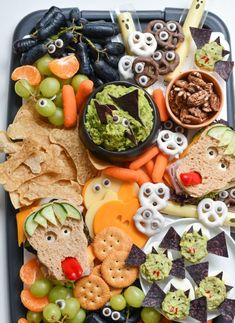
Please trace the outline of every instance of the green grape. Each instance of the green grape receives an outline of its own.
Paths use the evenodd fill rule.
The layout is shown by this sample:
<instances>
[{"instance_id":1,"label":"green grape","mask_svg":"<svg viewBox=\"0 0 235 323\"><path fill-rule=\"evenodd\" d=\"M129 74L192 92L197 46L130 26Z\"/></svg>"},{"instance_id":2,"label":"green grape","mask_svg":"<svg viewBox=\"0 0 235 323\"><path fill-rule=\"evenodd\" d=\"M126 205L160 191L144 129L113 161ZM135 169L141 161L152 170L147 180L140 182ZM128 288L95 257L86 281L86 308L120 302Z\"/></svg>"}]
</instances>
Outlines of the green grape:
<instances>
[{"instance_id":1,"label":"green grape","mask_svg":"<svg viewBox=\"0 0 235 323\"><path fill-rule=\"evenodd\" d=\"M47 77L40 83L39 88L40 91L43 97L50 98L56 95L60 90L60 82L55 78L51 77Z\"/></svg>"},{"instance_id":2,"label":"green grape","mask_svg":"<svg viewBox=\"0 0 235 323\"><path fill-rule=\"evenodd\" d=\"M67 319L73 319L79 310L80 309L80 305L79 301L75 298L69 298L65 300L65 305L62 309L61 307L61 312L64 317L65 315Z\"/></svg>"},{"instance_id":3,"label":"green grape","mask_svg":"<svg viewBox=\"0 0 235 323\"><path fill-rule=\"evenodd\" d=\"M62 126L64 123L64 114L63 109L57 107L55 112L52 116L48 117L49 122L54 125L57 126Z\"/></svg>"},{"instance_id":4,"label":"green grape","mask_svg":"<svg viewBox=\"0 0 235 323\"><path fill-rule=\"evenodd\" d=\"M63 286L58 285L54 287L53 287L50 292L48 296L49 300L51 303L55 303L57 299L58 300L61 299L65 300L70 292L68 289Z\"/></svg>"},{"instance_id":5,"label":"green grape","mask_svg":"<svg viewBox=\"0 0 235 323\"><path fill-rule=\"evenodd\" d=\"M80 74L75 75L72 79L72 86L75 92L76 93L82 81L87 80L88 80L88 77L86 75Z\"/></svg>"},{"instance_id":6,"label":"green grape","mask_svg":"<svg viewBox=\"0 0 235 323\"><path fill-rule=\"evenodd\" d=\"M68 288L67 289L67 295L66 299L69 298L73 298L73 293L72 289Z\"/></svg>"},{"instance_id":7,"label":"green grape","mask_svg":"<svg viewBox=\"0 0 235 323\"><path fill-rule=\"evenodd\" d=\"M65 85L71 84L72 78L68 78L70 79L59 79L59 81L62 88L64 84Z\"/></svg>"},{"instance_id":8,"label":"green grape","mask_svg":"<svg viewBox=\"0 0 235 323\"><path fill-rule=\"evenodd\" d=\"M34 88L25 80L18 80L15 84L15 91L17 95L21 97L26 99L30 97L34 92Z\"/></svg>"},{"instance_id":9,"label":"green grape","mask_svg":"<svg viewBox=\"0 0 235 323\"><path fill-rule=\"evenodd\" d=\"M26 317L26 318L28 322L29 323L40 323L43 318L42 315L42 313L32 312L33 311L28 311Z\"/></svg>"},{"instance_id":10,"label":"green grape","mask_svg":"<svg viewBox=\"0 0 235 323\"><path fill-rule=\"evenodd\" d=\"M127 288L124 293L124 297L125 297L127 304L135 308L137 308L141 307L143 301L145 296L142 290L135 286L131 286Z\"/></svg>"},{"instance_id":11,"label":"green grape","mask_svg":"<svg viewBox=\"0 0 235 323\"><path fill-rule=\"evenodd\" d=\"M73 319L68 319L64 322L67 323L83 323L86 317L86 312L82 309L80 309L77 313Z\"/></svg>"},{"instance_id":12,"label":"green grape","mask_svg":"<svg viewBox=\"0 0 235 323\"><path fill-rule=\"evenodd\" d=\"M54 103L50 100L46 98L41 98L37 101L36 105L36 109L39 114L45 117L49 117L53 115L56 111L56 107Z\"/></svg>"},{"instance_id":13,"label":"green grape","mask_svg":"<svg viewBox=\"0 0 235 323\"><path fill-rule=\"evenodd\" d=\"M142 319L144 323L159 323L161 318L161 314L155 310L156 309L149 307L145 307L147 308L143 308L141 312L141 319Z\"/></svg>"},{"instance_id":14,"label":"green grape","mask_svg":"<svg viewBox=\"0 0 235 323\"><path fill-rule=\"evenodd\" d=\"M63 107L62 96L62 92L60 91L56 96L56 97L53 102L54 102L56 106L62 108Z\"/></svg>"},{"instance_id":15,"label":"green grape","mask_svg":"<svg viewBox=\"0 0 235 323\"><path fill-rule=\"evenodd\" d=\"M31 293L36 297L42 297L46 296L49 292L51 290L52 286L51 282L47 279L37 279L33 284L30 289Z\"/></svg>"},{"instance_id":16,"label":"green grape","mask_svg":"<svg viewBox=\"0 0 235 323\"><path fill-rule=\"evenodd\" d=\"M43 317L50 323L56 322L60 320L61 314L60 307L55 304L49 303L51 304L46 305L43 310Z\"/></svg>"},{"instance_id":17,"label":"green grape","mask_svg":"<svg viewBox=\"0 0 235 323\"><path fill-rule=\"evenodd\" d=\"M48 63L54 59L47 54L37 60L36 65L37 68L41 74L47 76L51 76L52 74L52 73L49 68Z\"/></svg>"},{"instance_id":18,"label":"green grape","mask_svg":"<svg viewBox=\"0 0 235 323\"><path fill-rule=\"evenodd\" d=\"M112 296L110 300L110 304L113 310L119 311L123 310L126 306L126 301L123 295L119 294L121 295L116 295Z\"/></svg>"}]
</instances>

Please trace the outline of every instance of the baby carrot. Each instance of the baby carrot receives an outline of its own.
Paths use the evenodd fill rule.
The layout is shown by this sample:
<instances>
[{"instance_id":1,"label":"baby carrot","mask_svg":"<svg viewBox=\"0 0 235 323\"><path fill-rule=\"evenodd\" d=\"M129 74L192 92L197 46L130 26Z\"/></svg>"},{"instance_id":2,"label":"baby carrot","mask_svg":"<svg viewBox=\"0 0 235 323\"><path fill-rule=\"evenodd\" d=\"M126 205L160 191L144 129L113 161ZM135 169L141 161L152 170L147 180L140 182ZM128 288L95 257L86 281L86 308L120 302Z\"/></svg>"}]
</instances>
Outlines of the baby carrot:
<instances>
[{"instance_id":1,"label":"baby carrot","mask_svg":"<svg viewBox=\"0 0 235 323\"><path fill-rule=\"evenodd\" d=\"M71 85L64 85L62 89L62 96L64 115L64 124L65 128L70 128L76 126L77 122L77 111L76 100L73 88Z\"/></svg>"},{"instance_id":2,"label":"baby carrot","mask_svg":"<svg viewBox=\"0 0 235 323\"><path fill-rule=\"evenodd\" d=\"M116 178L120 180L131 182L137 182L139 178L139 175L137 171L128 169L129 168L115 167L108 167L102 171L103 174Z\"/></svg>"},{"instance_id":3,"label":"baby carrot","mask_svg":"<svg viewBox=\"0 0 235 323\"><path fill-rule=\"evenodd\" d=\"M77 91L76 95L77 111L80 112L80 111L85 103L85 102L89 96L92 92L94 87L94 85L93 81L89 80L85 80L81 82Z\"/></svg>"},{"instance_id":4,"label":"baby carrot","mask_svg":"<svg viewBox=\"0 0 235 323\"><path fill-rule=\"evenodd\" d=\"M143 185L144 183L151 182L151 178L148 175L144 170L140 168L140 169L137 170L138 175L139 173L139 177L137 181L137 182L139 186Z\"/></svg>"},{"instance_id":5,"label":"baby carrot","mask_svg":"<svg viewBox=\"0 0 235 323\"><path fill-rule=\"evenodd\" d=\"M27 321L25 318L20 318L17 323L28 323L28 319Z\"/></svg>"},{"instance_id":6,"label":"baby carrot","mask_svg":"<svg viewBox=\"0 0 235 323\"><path fill-rule=\"evenodd\" d=\"M166 106L165 98L162 90L160 89L156 89L155 91L154 89L152 96L153 100L157 107L160 114L160 120L163 122L167 121L169 118L169 117Z\"/></svg>"},{"instance_id":7,"label":"baby carrot","mask_svg":"<svg viewBox=\"0 0 235 323\"><path fill-rule=\"evenodd\" d=\"M152 179L154 183L162 182L161 181L168 163L168 156L167 156L160 152L157 156L156 159L154 166L154 167L152 175Z\"/></svg>"},{"instance_id":8,"label":"baby carrot","mask_svg":"<svg viewBox=\"0 0 235 323\"><path fill-rule=\"evenodd\" d=\"M133 170L136 170L140 168L148 162L159 153L159 150L155 145L148 150L137 158L137 159L130 163L129 168Z\"/></svg>"},{"instance_id":9,"label":"baby carrot","mask_svg":"<svg viewBox=\"0 0 235 323\"><path fill-rule=\"evenodd\" d=\"M145 169L147 173L151 178L153 170L154 166L154 162L152 158L151 160L144 165Z\"/></svg>"}]
</instances>

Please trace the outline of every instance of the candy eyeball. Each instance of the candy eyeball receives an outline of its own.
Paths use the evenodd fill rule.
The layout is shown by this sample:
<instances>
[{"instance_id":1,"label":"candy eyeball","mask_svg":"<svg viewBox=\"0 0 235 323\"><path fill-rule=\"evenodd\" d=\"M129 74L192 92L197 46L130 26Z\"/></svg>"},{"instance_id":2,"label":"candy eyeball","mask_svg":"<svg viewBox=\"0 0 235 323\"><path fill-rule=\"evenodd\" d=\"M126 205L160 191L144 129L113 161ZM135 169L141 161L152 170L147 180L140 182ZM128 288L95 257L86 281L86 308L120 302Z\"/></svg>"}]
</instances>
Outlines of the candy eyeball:
<instances>
[{"instance_id":1,"label":"candy eyeball","mask_svg":"<svg viewBox=\"0 0 235 323\"><path fill-rule=\"evenodd\" d=\"M167 121L163 124L164 129L169 130L171 130L173 127L173 121L169 120Z\"/></svg>"},{"instance_id":2,"label":"candy eyeball","mask_svg":"<svg viewBox=\"0 0 235 323\"><path fill-rule=\"evenodd\" d=\"M170 51L166 52L166 60L170 62L173 61L174 61L174 60L176 56L175 52L173 51Z\"/></svg>"},{"instance_id":3,"label":"candy eyeball","mask_svg":"<svg viewBox=\"0 0 235 323\"><path fill-rule=\"evenodd\" d=\"M144 62L139 62L141 63L137 63L135 66L135 72L138 73L142 73L144 70L144 66L145 66Z\"/></svg>"},{"instance_id":4,"label":"candy eyeball","mask_svg":"<svg viewBox=\"0 0 235 323\"><path fill-rule=\"evenodd\" d=\"M212 159L217 157L218 155L218 150L214 147L209 147L207 150L208 158Z\"/></svg>"},{"instance_id":5,"label":"candy eyeball","mask_svg":"<svg viewBox=\"0 0 235 323\"><path fill-rule=\"evenodd\" d=\"M139 77L138 82L141 86L145 87L147 84L149 80L149 77L145 75L143 75Z\"/></svg>"},{"instance_id":6,"label":"candy eyeball","mask_svg":"<svg viewBox=\"0 0 235 323\"><path fill-rule=\"evenodd\" d=\"M49 54L51 54L55 53L56 49L56 48L55 44L52 43L48 45L47 49Z\"/></svg>"},{"instance_id":7,"label":"candy eyeball","mask_svg":"<svg viewBox=\"0 0 235 323\"><path fill-rule=\"evenodd\" d=\"M183 134L185 133L185 131L183 127L181 126L176 126L175 128L175 132L177 132Z\"/></svg>"},{"instance_id":8,"label":"candy eyeball","mask_svg":"<svg viewBox=\"0 0 235 323\"><path fill-rule=\"evenodd\" d=\"M58 38L59 39L55 40L55 46L60 49L61 48L62 48L64 44L63 40Z\"/></svg>"},{"instance_id":9,"label":"candy eyeball","mask_svg":"<svg viewBox=\"0 0 235 323\"><path fill-rule=\"evenodd\" d=\"M168 22L167 25L167 29L172 32L176 31L177 29L177 27L175 23L173 22Z\"/></svg>"},{"instance_id":10,"label":"candy eyeball","mask_svg":"<svg viewBox=\"0 0 235 323\"><path fill-rule=\"evenodd\" d=\"M124 78L125 80L132 79L134 76L132 69L133 62L135 58L134 56L125 55L119 60L118 67L119 72L120 76Z\"/></svg>"},{"instance_id":11,"label":"candy eyeball","mask_svg":"<svg viewBox=\"0 0 235 323\"><path fill-rule=\"evenodd\" d=\"M117 124L118 123L120 122L120 117L117 115L113 115L113 122Z\"/></svg>"},{"instance_id":12,"label":"candy eyeball","mask_svg":"<svg viewBox=\"0 0 235 323\"><path fill-rule=\"evenodd\" d=\"M185 135L179 132L175 133L169 130L161 130L159 134L157 139L157 143L160 150L164 153L172 157L177 158L178 158L181 153L185 150L188 144L188 143L187 139Z\"/></svg>"},{"instance_id":13,"label":"candy eyeball","mask_svg":"<svg viewBox=\"0 0 235 323\"><path fill-rule=\"evenodd\" d=\"M155 24L154 25L152 29L153 32L155 32L162 29L163 27L164 29L164 27L163 23L159 22L158 22Z\"/></svg>"},{"instance_id":14,"label":"candy eyeball","mask_svg":"<svg viewBox=\"0 0 235 323\"><path fill-rule=\"evenodd\" d=\"M226 171L229 167L229 162L225 160L223 160L219 162L219 169L222 171Z\"/></svg>"},{"instance_id":15,"label":"candy eyeball","mask_svg":"<svg viewBox=\"0 0 235 323\"><path fill-rule=\"evenodd\" d=\"M96 193L100 191L101 189L101 185L97 183L98 184L94 184L93 187L93 191Z\"/></svg>"},{"instance_id":16,"label":"candy eyeball","mask_svg":"<svg viewBox=\"0 0 235 323\"><path fill-rule=\"evenodd\" d=\"M112 313L111 309L108 307L104 307L102 311L103 316L108 317L110 317Z\"/></svg>"},{"instance_id":17,"label":"candy eyeball","mask_svg":"<svg viewBox=\"0 0 235 323\"><path fill-rule=\"evenodd\" d=\"M118 321L120 319L121 315L118 311L114 311L114 313L113 311L111 316L113 321Z\"/></svg>"},{"instance_id":18,"label":"candy eyeball","mask_svg":"<svg viewBox=\"0 0 235 323\"><path fill-rule=\"evenodd\" d=\"M154 36L150 33L146 33L144 34L145 42L147 45L151 45L155 43L156 42Z\"/></svg>"},{"instance_id":19,"label":"candy eyeball","mask_svg":"<svg viewBox=\"0 0 235 323\"><path fill-rule=\"evenodd\" d=\"M139 194L139 199L141 206L151 207L150 208L151 210L152 206L154 209L159 210L166 207L167 205L167 201L169 200L170 196L170 191L168 187L163 183L159 183L155 184L151 183L145 183L140 187Z\"/></svg>"},{"instance_id":20,"label":"candy eyeball","mask_svg":"<svg viewBox=\"0 0 235 323\"><path fill-rule=\"evenodd\" d=\"M162 57L162 55L161 51L156 51L152 56L153 59L157 62L161 61Z\"/></svg>"},{"instance_id":21,"label":"candy eyeball","mask_svg":"<svg viewBox=\"0 0 235 323\"><path fill-rule=\"evenodd\" d=\"M142 233L150 237L154 235L161 230L161 229L164 225L165 221L165 219L155 208L148 206L143 206L137 210L137 212L133 218L135 223L136 228Z\"/></svg>"},{"instance_id":22,"label":"candy eyeball","mask_svg":"<svg viewBox=\"0 0 235 323\"><path fill-rule=\"evenodd\" d=\"M125 127L129 127L129 122L125 117L122 121L122 125Z\"/></svg>"},{"instance_id":23,"label":"candy eyeball","mask_svg":"<svg viewBox=\"0 0 235 323\"><path fill-rule=\"evenodd\" d=\"M107 178L103 179L103 183L102 181L103 186L107 188L111 186L111 182L110 179Z\"/></svg>"},{"instance_id":24,"label":"candy eyeball","mask_svg":"<svg viewBox=\"0 0 235 323\"><path fill-rule=\"evenodd\" d=\"M132 36L133 37L133 41L136 43L140 42L142 38L142 33L140 32L134 32Z\"/></svg>"},{"instance_id":25,"label":"candy eyeball","mask_svg":"<svg viewBox=\"0 0 235 323\"><path fill-rule=\"evenodd\" d=\"M165 31L161 31L159 34L159 38L163 41L167 41L169 38L169 34Z\"/></svg>"},{"instance_id":26,"label":"candy eyeball","mask_svg":"<svg viewBox=\"0 0 235 323\"><path fill-rule=\"evenodd\" d=\"M218 227L223 225L227 217L228 209L225 203L221 201L215 201L209 198L205 198L199 203L197 207L198 217L201 222L210 228Z\"/></svg>"},{"instance_id":27,"label":"candy eyeball","mask_svg":"<svg viewBox=\"0 0 235 323\"><path fill-rule=\"evenodd\" d=\"M235 188L234 188L230 190L229 194L232 199L235 199Z\"/></svg>"},{"instance_id":28,"label":"candy eyeball","mask_svg":"<svg viewBox=\"0 0 235 323\"><path fill-rule=\"evenodd\" d=\"M229 196L230 194L231 196L231 191L230 193L227 191L223 191L219 193L219 198L224 199L228 198ZM234 199L235 197L235 190L234 192Z\"/></svg>"}]
</instances>

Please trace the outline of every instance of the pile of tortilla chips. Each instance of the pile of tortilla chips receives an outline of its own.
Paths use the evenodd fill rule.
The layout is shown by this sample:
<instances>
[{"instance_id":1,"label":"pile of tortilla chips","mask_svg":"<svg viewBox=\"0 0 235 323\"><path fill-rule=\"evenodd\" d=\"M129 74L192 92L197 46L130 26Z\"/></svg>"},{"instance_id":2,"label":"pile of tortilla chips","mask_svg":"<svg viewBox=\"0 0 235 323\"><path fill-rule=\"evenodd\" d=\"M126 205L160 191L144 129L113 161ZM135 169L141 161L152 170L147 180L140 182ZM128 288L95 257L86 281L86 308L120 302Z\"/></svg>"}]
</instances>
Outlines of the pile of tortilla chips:
<instances>
[{"instance_id":1,"label":"pile of tortilla chips","mask_svg":"<svg viewBox=\"0 0 235 323\"><path fill-rule=\"evenodd\" d=\"M23 105L19 110L13 122L8 128L6 132L0 132L0 151L4 152L8 155L8 159L0 165L0 182L9 193L12 202L15 208L31 205L36 201L45 198L51 198L71 200L78 205L82 204L81 187L90 178L95 176L97 172L89 160L85 149L79 138L77 127L73 129L62 129L56 128L40 117L36 111L33 102L31 101Z\"/></svg>"}]
</instances>

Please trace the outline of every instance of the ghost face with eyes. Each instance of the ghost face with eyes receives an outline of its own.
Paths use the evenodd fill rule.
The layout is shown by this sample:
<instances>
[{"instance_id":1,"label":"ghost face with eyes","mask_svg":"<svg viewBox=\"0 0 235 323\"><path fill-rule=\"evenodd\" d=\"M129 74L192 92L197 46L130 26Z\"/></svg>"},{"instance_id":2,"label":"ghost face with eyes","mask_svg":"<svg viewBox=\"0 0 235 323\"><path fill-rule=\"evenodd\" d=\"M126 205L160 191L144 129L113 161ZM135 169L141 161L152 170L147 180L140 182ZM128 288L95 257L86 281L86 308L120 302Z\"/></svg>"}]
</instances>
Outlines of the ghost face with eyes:
<instances>
[{"instance_id":1,"label":"ghost face with eyes","mask_svg":"<svg viewBox=\"0 0 235 323\"><path fill-rule=\"evenodd\" d=\"M134 60L132 68L134 75L135 80L138 85L142 87L146 88L150 86L155 83L158 79L159 74L158 70L158 66L154 60L150 58L140 57L139 57Z\"/></svg>"},{"instance_id":2,"label":"ghost face with eyes","mask_svg":"<svg viewBox=\"0 0 235 323\"><path fill-rule=\"evenodd\" d=\"M227 207L225 203L221 201L215 201L209 198L205 198L199 203L197 208L198 216L199 219L202 223L211 228L222 226L227 217L227 211L228 211Z\"/></svg>"},{"instance_id":3,"label":"ghost face with eyes","mask_svg":"<svg viewBox=\"0 0 235 323\"><path fill-rule=\"evenodd\" d=\"M174 21L168 21L167 23L161 20L153 20L147 25L146 32L152 33L154 35L158 45L158 48L160 48L164 50L173 50L177 48L182 41L183 43L184 37L181 26L178 22Z\"/></svg>"},{"instance_id":4,"label":"ghost face with eyes","mask_svg":"<svg viewBox=\"0 0 235 323\"><path fill-rule=\"evenodd\" d=\"M164 225L165 221L165 218L158 212L156 208L149 206L143 206L137 210L137 212L134 217L134 220L136 228L142 233L150 237L154 235L161 230L161 229Z\"/></svg>"},{"instance_id":5,"label":"ghost face with eyes","mask_svg":"<svg viewBox=\"0 0 235 323\"><path fill-rule=\"evenodd\" d=\"M167 51L157 50L153 55L152 57L157 64L158 64L159 74L161 75L165 75L171 72L173 72L178 65L180 61L179 56L176 52L172 51Z\"/></svg>"},{"instance_id":6,"label":"ghost face with eyes","mask_svg":"<svg viewBox=\"0 0 235 323\"><path fill-rule=\"evenodd\" d=\"M129 34L128 39L128 43L130 50L133 55L145 57L150 57L155 51L157 47L157 43L155 37L150 33L142 33L137 31Z\"/></svg>"},{"instance_id":7,"label":"ghost face with eyes","mask_svg":"<svg viewBox=\"0 0 235 323\"><path fill-rule=\"evenodd\" d=\"M235 209L235 187L228 189L220 192L218 198L219 200L224 202L231 211L234 211Z\"/></svg>"},{"instance_id":8,"label":"ghost face with eyes","mask_svg":"<svg viewBox=\"0 0 235 323\"><path fill-rule=\"evenodd\" d=\"M135 58L134 56L124 55L120 60L118 64L118 68L120 76L125 80L133 79L134 75L133 71L132 70L133 60L134 62Z\"/></svg>"},{"instance_id":9,"label":"ghost face with eyes","mask_svg":"<svg viewBox=\"0 0 235 323\"><path fill-rule=\"evenodd\" d=\"M160 150L164 153L174 158L178 158L181 153L187 148L188 142L186 136L179 132L175 133L169 130L161 130L159 134L157 139L157 143Z\"/></svg>"},{"instance_id":10,"label":"ghost face with eyes","mask_svg":"<svg viewBox=\"0 0 235 323\"><path fill-rule=\"evenodd\" d=\"M159 210L166 207L168 201L170 197L170 191L168 187L165 184L161 183L154 184L152 183L146 183L141 186L141 187L139 191L139 199L141 206L150 207L156 209L154 210Z\"/></svg>"}]
</instances>

